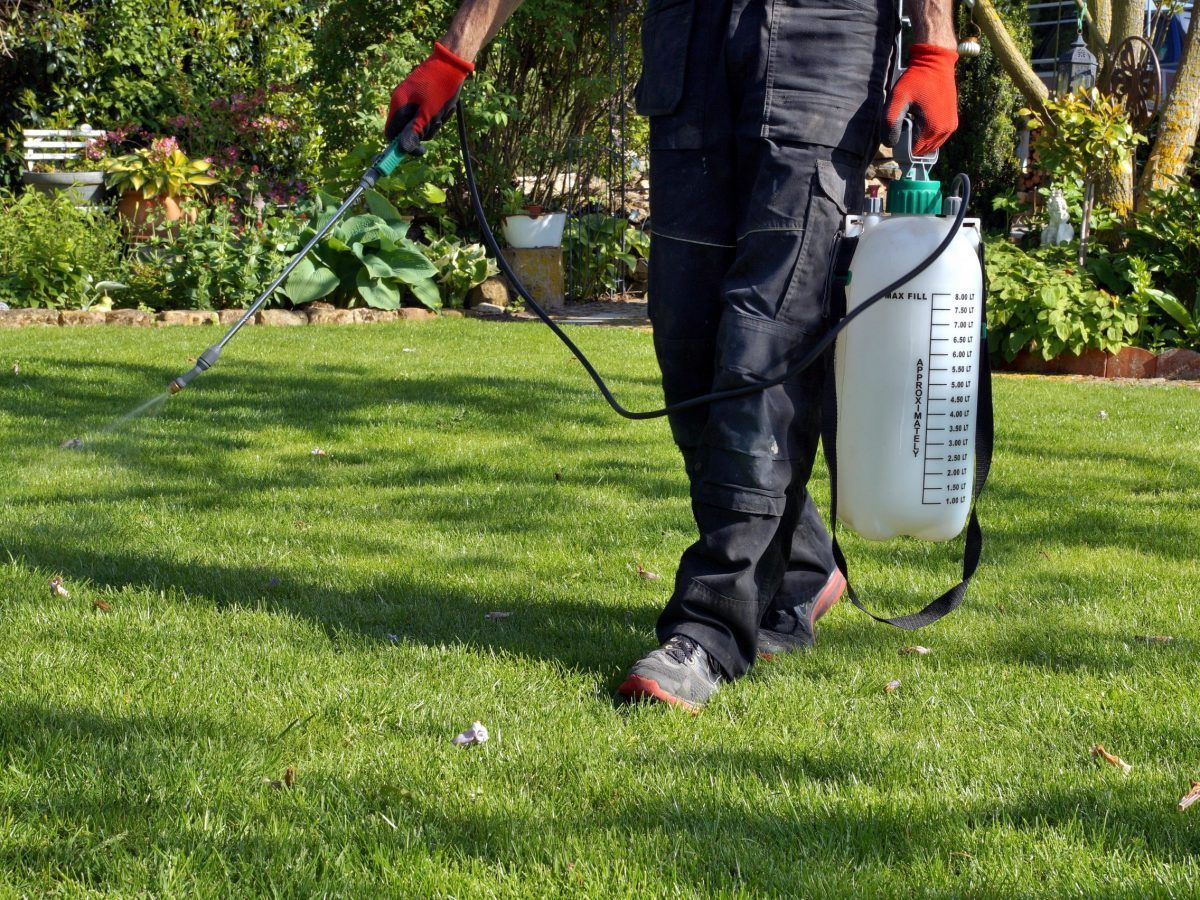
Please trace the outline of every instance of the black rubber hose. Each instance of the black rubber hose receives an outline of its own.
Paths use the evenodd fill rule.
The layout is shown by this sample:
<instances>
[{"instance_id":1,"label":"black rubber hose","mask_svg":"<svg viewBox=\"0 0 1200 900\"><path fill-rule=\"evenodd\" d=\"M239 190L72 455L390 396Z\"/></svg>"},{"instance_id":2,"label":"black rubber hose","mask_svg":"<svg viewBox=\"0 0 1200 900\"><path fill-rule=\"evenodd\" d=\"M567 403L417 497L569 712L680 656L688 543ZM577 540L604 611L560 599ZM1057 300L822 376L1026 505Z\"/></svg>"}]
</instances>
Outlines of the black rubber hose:
<instances>
[{"instance_id":1,"label":"black rubber hose","mask_svg":"<svg viewBox=\"0 0 1200 900\"><path fill-rule=\"evenodd\" d=\"M470 152L463 105L461 101L456 106L457 125L467 184L472 206L486 245L495 257L498 266L527 305L554 333L582 365L612 409L625 418L635 420L653 419L716 402L746 396L789 381L818 361L843 329L858 316L932 265L951 245L963 223L970 198L970 179L964 172L956 175L952 183L960 186L961 201L952 225L946 236L934 250L910 270L868 298L827 331L820 341L793 366L781 375L745 387L708 393L658 409L646 411L631 411L620 403L587 357L564 331L532 297L503 255L494 234L487 223L475 176Z\"/></svg>"}]
</instances>

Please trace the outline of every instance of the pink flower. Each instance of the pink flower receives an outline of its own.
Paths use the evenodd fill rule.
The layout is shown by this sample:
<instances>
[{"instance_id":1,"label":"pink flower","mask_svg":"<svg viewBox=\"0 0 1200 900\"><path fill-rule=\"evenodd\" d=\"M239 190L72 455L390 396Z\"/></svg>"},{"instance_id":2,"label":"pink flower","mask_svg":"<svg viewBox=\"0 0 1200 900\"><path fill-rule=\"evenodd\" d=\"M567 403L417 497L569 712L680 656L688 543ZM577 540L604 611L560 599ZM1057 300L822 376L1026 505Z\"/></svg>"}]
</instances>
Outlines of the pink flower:
<instances>
[{"instance_id":1,"label":"pink flower","mask_svg":"<svg viewBox=\"0 0 1200 900\"><path fill-rule=\"evenodd\" d=\"M178 141L174 136L156 138L151 142L150 151L151 156L160 160L164 160L180 149Z\"/></svg>"}]
</instances>

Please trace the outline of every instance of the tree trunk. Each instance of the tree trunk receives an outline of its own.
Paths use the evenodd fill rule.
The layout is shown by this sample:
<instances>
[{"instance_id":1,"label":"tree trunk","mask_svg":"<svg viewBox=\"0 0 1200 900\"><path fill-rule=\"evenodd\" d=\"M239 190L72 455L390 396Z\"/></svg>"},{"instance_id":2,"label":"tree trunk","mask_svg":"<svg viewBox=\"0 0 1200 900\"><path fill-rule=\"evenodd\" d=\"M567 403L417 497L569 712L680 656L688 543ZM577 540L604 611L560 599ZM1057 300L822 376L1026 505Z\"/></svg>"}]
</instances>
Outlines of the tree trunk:
<instances>
[{"instance_id":1,"label":"tree trunk","mask_svg":"<svg viewBox=\"0 0 1200 900\"><path fill-rule=\"evenodd\" d=\"M1167 188L1173 178L1184 174L1190 161L1200 125L1200 50L1196 46L1195 35L1198 29L1194 24L1188 30L1174 85L1160 116L1159 133L1142 173L1139 185L1139 209L1145 205L1150 190Z\"/></svg>"},{"instance_id":2,"label":"tree trunk","mask_svg":"<svg viewBox=\"0 0 1200 900\"><path fill-rule=\"evenodd\" d=\"M1144 35L1145 26L1144 0L1113 0L1110 40L1098 84L1107 92L1112 65L1118 47L1127 37ZM1132 213L1134 205L1134 183L1133 164L1128 171L1119 174L1105 173L1098 186L1098 201L1113 211L1121 221L1127 221Z\"/></svg>"},{"instance_id":3,"label":"tree trunk","mask_svg":"<svg viewBox=\"0 0 1200 900\"><path fill-rule=\"evenodd\" d=\"M1087 32L1087 40L1089 47L1098 59L1102 60L1106 57L1110 40L1112 25L1112 5L1111 0L1088 0L1087 8L1092 27Z\"/></svg>"},{"instance_id":4,"label":"tree trunk","mask_svg":"<svg viewBox=\"0 0 1200 900\"><path fill-rule=\"evenodd\" d=\"M1001 66L1010 77L1029 107L1039 111L1048 96L1047 88L1033 70L1025 55L1014 41L1005 24L990 0L975 0L971 16L988 40Z\"/></svg>"}]
</instances>

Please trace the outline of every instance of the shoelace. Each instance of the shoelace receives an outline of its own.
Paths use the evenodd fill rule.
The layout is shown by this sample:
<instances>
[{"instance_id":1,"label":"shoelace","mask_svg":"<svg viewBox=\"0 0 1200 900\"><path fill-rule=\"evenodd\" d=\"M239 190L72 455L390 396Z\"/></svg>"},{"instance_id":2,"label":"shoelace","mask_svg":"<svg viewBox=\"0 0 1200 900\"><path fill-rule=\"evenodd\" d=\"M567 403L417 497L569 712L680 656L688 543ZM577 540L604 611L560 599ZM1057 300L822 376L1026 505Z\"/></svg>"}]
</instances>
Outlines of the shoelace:
<instances>
[{"instance_id":1,"label":"shoelace","mask_svg":"<svg viewBox=\"0 0 1200 900\"><path fill-rule=\"evenodd\" d=\"M685 664L692 661L696 653L700 649L698 644L685 636L676 635L670 638L663 646L664 651L677 662Z\"/></svg>"}]
</instances>

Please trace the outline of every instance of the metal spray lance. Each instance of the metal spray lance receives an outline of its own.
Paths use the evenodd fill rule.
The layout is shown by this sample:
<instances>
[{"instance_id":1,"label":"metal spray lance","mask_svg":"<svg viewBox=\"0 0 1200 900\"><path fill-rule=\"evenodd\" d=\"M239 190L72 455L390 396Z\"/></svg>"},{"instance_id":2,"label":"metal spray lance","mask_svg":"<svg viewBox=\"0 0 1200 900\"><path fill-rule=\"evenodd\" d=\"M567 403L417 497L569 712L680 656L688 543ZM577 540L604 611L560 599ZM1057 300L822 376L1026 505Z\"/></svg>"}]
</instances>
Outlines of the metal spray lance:
<instances>
[{"instance_id":1,"label":"metal spray lance","mask_svg":"<svg viewBox=\"0 0 1200 900\"><path fill-rule=\"evenodd\" d=\"M371 165L363 174L354 190L345 198L335 212L290 261L280 273L218 342L201 353L192 369L171 382L168 389L170 394L176 394L186 388L195 377L211 368L217 362L224 347L255 314L307 255L341 219L366 191L374 187L379 179L391 174L407 156L400 148L398 137L373 160Z\"/></svg>"}]
</instances>

